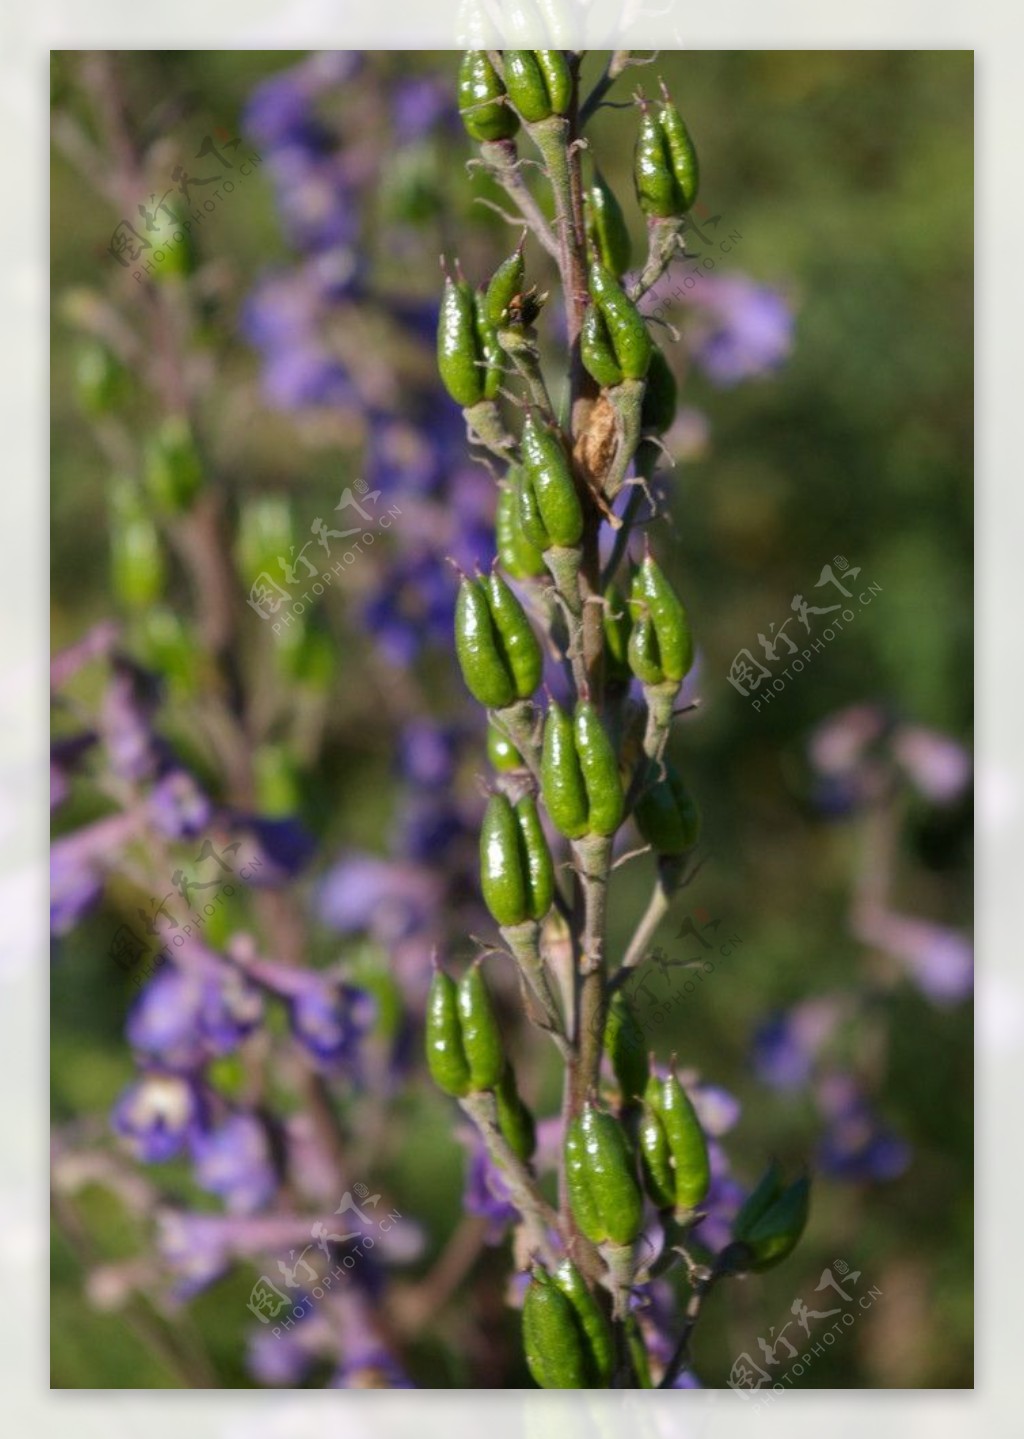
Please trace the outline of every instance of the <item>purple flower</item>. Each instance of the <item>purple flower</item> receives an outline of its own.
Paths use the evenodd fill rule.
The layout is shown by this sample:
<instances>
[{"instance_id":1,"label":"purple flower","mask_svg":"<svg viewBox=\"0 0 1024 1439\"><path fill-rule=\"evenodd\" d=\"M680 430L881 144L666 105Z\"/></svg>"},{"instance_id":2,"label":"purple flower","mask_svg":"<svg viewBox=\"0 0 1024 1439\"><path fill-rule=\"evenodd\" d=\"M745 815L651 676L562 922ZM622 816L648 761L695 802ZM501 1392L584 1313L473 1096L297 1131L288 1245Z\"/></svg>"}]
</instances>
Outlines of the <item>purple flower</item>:
<instances>
[{"instance_id":1,"label":"purple flower","mask_svg":"<svg viewBox=\"0 0 1024 1439\"><path fill-rule=\"evenodd\" d=\"M148 796L149 816L155 827L168 838L178 840L195 837L205 828L212 816L212 804L191 775L183 769L175 768L158 780Z\"/></svg>"},{"instance_id":2,"label":"purple flower","mask_svg":"<svg viewBox=\"0 0 1024 1439\"><path fill-rule=\"evenodd\" d=\"M852 1075L837 1072L824 1077L818 1088L818 1105L826 1121L826 1129L818 1148L818 1163L822 1170L840 1179L851 1181L884 1181L897 1178L906 1170L911 1158L910 1146L873 1113L857 1082Z\"/></svg>"},{"instance_id":3,"label":"purple flower","mask_svg":"<svg viewBox=\"0 0 1024 1439\"><path fill-rule=\"evenodd\" d=\"M398 740L398 766L400 775L412 784L427 788L447 788L451 784L455 771L458 754L458 734L449 726L443 726L427 719L414 719L403 728Z\"/></svg>"},{"instance_id":4,"label":"purple flower","mask_svg":"<svg viewBox=\"0 0 1024 1439\"><path fill-rule=\"evenodd\" d=\"M897 731L893 739L893 754L920 793L936 803L949 803L958 798L967 788L971 779L971 757L965 748L947 736L921 726L904 726Z\"/></svg>"},{"instance_id":5,"label":"purple flower","mask_svg":"<svg viewBox=\"0 0 1024 1439\"><path fill-rule=\"evenodd\" d=\"M354 853L340 860L324 877L318 895L318 909L322 921L345 935L365 930L386 947L428 925L442 899L441 879L419 865L385 860L368 854Z\"/></svg>"},{"instance_id":6,"label":"purple flower","mask_svg":"<svg viewBox=\"0 0 1024 1439\"><path fill-rule=\"evenodd\" d=\"M303 1321L300 1317L295 1328L286 1333L276 1334L269 1327L263 1327L251 1333L247 1343L246 1366L253 1377L261 1384L278 1387L297 1388L308 1375L314 1361L314 1357L297 1326Z\"/></svg>"},{"instance_id":7,"label":"purple flower","mask_svg":"<svg viewBox=\"0 0 1024 1439\"><path fill-rule=\"evenodd\" d=\"M729 388L743 380L759 377L780 367L792 350L794 322L793 308L779 292L743 276L716 278L708 276L692 291L692 303L703 312L693 339L693 356L714 384Z\"/></svg>"},{"instance_id":8,"label":"purple flower","mask_svg":"<svg viewBox=\"0 0 1024 1439\"><path fill-rule=\"evenodd\" d=\"M924 995L938 1005L954 1004L968 997L973 992L973 951L969 940L958 931L917 918L884 911L864 911L857 917L856 930L859 939L883 950L901 961Z\"/></svg>"},{"instance_id":9,"label":"purple flower","mask_svg":"<svg viewBox=\"0 0 1024 1439\"><path fill-rule=\"evenodd\" d=\"M157 708L160 692L159 681L151 673L119 655L113 662L113 674L104 697L100 727L111 768L118 777L137 782L154 774L165 748L153 732L153 718Z\"/></svg>"},{"instance_id":10,"label":"purple flower","mask_svg":"<svg viewBox=\"0 0 1024 1439\"><path fill-rule=\"evenodd\" d=\"M421 139L432 129L443 122L452 124L457 117L457 111L451 100L450 87L435 76L424 76L401 80L393 90L393 104L396 138L399 144L405 145Z\"/></svg>"},{"instance_id":11,"label":"purple flower","mask_svg":"<svg viewBox=\"0 0 1024 1439\"><path fill-rule=\"evenodd\" d=\"M363 608L362 620L386 660L396 667L405 668L413 663L427 646L449 643L454 605L454 584L437 551L418 544L414 549L393 557L387 571L382 573Z\"/></svg>"},{"instance_id":12,"label":"purple flower","mask_svg":"<svg viewBox=\"0 0 1024 1439\"><path fill-rule=\"evenodd\" d=\"M71 775L80 767L82 758L95 744L98 738L95 732L88 731L51 742L50 759L50 809L54 809L66 799L69 792Z\"/></svg>"},{"instance_id":13,"label":"purple flower","mask_svg":"<svg viewBox=\"0 0 1024 1439\"><path fill-rule=\"evenodd\" d=\"M123 1092L113 1109L111 1121L114 1131L128 1142L137 1158L146 1163L160 1163L175 1157L198 1132L204 1118L204 1105L195 1083L183 1075L153 1071L142 1076Z\"/></svg>"},{"instance_id":14,"label":"purple flower","mask_svg":"<svg viewBox=\"0 0 1024 1439\"><path fill-rule=\"evenodd\" d=\"M179 1278L174 1291L179 1299L191 1298L227 1271L232 1257L230 1233L222 1216L189 1212L175 1209L163 1209L158 1216L158 1248L164 1261Z\"/></svg>"},{"instance_id":15,"label":"purple flower","mask_svg":"<svg viewBox=\"0 0 1024 1439\"><path fill-rule=\"evenodd\" d=\"M316 841L298 819L293 817L272 817L240 814L234 817L233 830L249 842L244 862L240 866L240 877L253 888L281 886L291 881L306 865L316 851ZM251 873L241 874L242 869L251 869Z\"/></svg>"},{"instance_id":16,"label":"purple flower","mask_svg":"<svg viewBox=\"0 0 1024 1439\"><path fill-rule=\"evenodd\" d=\"M50 925L52 935L62 935L72 929L97 901L102 893L104 872L117 858L137 827L138 821L134 813L112 815L53 841L50 854Z\"/></svg>"},{"instance_id":17,"label":"purple flower","mask_svg":"<svg viewBox=\"0 0 1024 1439\"><path fill-rule=\"evenodd\" d=\"M485 1237L488 1244L497 1244L501 1242L509 1226L519 1220L518 1211L510 1201L507 1187L500 1171L492 1162L479 1138L475 1135L465 1137L470 1148L463 1202L464 1212L490 1221Z\"/></svg>"},{"instance_id":18,"label":"purple flower","mask_svg":"<svg viewBox=\"0 0 1024 1439\"><path fill-rule=\"evenodd\" d=\"M235 1213L252 1214L265 1207L275 1195L277 1180L264 1127L254 1114L240 1113L230 1116L221 1126L196 1134L191 1145L196 1180L203 1188L222 1197L228 1210Z\"/></svg>"},{"instance_id":19,"label":"purple flower","mask_svg":"<svg viewBox=\"0 0 1024 1439\"><path fill-rule=\"evenodd\" d=\"M158 973L136 1000L129 1013L126 1030L132 1048L173 1068L194 1068L209 1058L232 1052L259 1023L264 1010L260 992L233 970L204 972L199 968L184 969L174 966Z\"/></svg>"},{"instance_id":20,"label":"purple flower","mask_svg":"<svg viewBox=\"0 0 1024 1439\"><path fill-rule=\"evenodd\" d=\"M332 1067L352 1066L358 1058L358 1047L371 1026L375 1016L375 1003L366 992L353 986L328 981L319 976L306 973L301 976L301 986L297 987L290 1000L290 1018L295 1039L321 1064Z\"/></svg>"},{"instance_id":21,"label":"purple flower","mask_svg":"<svg viewBox=\"0 0 1024 1439\"><path fill-rule=\"evenodd\" d=\"M754 1035L753 1052L755 1070L762 1081L779 1091L797 1089L807 1084L813 1072L814 1064L822 1046L832 1032L838 1019L837 1006L833 1000L808 1000L788 1011L778 1011L760 1025Z\"/></svg>"}]
</instances>

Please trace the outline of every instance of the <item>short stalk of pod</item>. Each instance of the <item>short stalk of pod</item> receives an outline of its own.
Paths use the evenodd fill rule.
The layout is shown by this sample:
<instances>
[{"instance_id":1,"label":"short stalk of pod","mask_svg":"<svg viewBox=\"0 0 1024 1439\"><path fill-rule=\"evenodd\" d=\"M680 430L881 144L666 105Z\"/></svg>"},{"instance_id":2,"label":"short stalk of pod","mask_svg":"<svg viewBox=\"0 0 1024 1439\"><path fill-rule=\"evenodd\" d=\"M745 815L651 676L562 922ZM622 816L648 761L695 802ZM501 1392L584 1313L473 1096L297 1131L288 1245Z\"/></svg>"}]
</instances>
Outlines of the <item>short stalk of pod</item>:
<instances>
[{"instance_id":1,"label":"short stalk of pod","mask_svg":"<svg viewBox=\"0 0 1024 1439\"><path fill-rule=\"evenodd\" d=\"M547 1016L557 1017L559 1012L548 978L540 948L540 925L532 920L520 924L501 927L500 934L512 954L525 982Z\"/></svg>"},{"instance_id":2,"label":"short stalk of pod","mask_svg":"<svg viewBox=\"0 0 1024 1439\"><path fill-rule=\"evenodd\" d=\"M524 1301L523 1312L524 1351L530 1372L538 1386L547 1389L571 1389L608 1387L614 1366L614 1346L608 1319L571 1261L567 1258L561 1261L552 1275L540 1266L535 1267Z\"/></svg>"},{"instance_id":3,"label":"short stalk of pod","mask_svg":"<svg viewBox=\"0 0 1024 1439\"><path fill-rule=\"evenodd\" d=\"M645 1108L639 1134L642 1170L648 1192L661 1210L671 1210L679 1221L686 1219L706 1197L710 1183L710 1168L706 1139L692 1104L675 1075L662 1079L651 1075L644 1092Z\"/></svg>"},{"instance_id":4,"label":"short stalk of pod","mask_svg":"<svg viewBox=\"0 0 1024 1439\"><path fill-rule=\"evenodd\" d=\"M568 1124L565 1145L565 1174L571 1209L580 1232L598 1246L609 1245L619 1250L633 1246L642 1226L643 1203L636 1177L635 1165L621 1124L609 1114L588 1103Z\"/></svg>"}]
</instances>

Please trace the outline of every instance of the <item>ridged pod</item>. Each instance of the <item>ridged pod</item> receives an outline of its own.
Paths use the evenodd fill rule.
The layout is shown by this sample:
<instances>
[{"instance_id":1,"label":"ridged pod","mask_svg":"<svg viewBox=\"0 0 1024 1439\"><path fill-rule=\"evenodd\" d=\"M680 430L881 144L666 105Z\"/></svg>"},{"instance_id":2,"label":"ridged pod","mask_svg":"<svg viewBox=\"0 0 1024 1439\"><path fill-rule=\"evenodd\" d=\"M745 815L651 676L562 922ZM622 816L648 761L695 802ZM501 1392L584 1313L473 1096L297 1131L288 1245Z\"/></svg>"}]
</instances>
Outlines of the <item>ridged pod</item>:
<instances>
[{"instance_id":1,"label":"ridged pod","mask_svg":"<svg viewBox=\"0 0 1024 1439\"><path fill-rule=\"evenodd\" d=\"M437 354L438 370L444 385L455 402L465 409L475 405L485 398L485 371L481 362L484 358L478 336L476 305L472 288L465 279L445 275L437 334Z\"/></svg>"},{"instance_id":2,"label":"ridged pod","mask_svg":"<svg viewBox=\"0 0 1024 1439\"><path fill-rule=\"evenodd\" d=\"M644 318L614 277L600 261L595 260L590 265L588 275L590 294L604 321L614 354L625 379L642 379L646 376L653 348Z\"/></svg>"},{"instance_id":3,"label":"ridged pod","mask_svg":"<svg viewBox=\"0 0 1024 1439\"><path fill-rule=\"evenodd\" d=\"M589 802L582 771L577 754L573 719L553 699L549 706L543 734L541 766L541 789L545 805L556 828L569 839L577 839L586 834L589 828Z\"/></svg>"},{"instance_id":4,"label":"ridged pod","mask_svg":"<svg viewBox=\"0 0 1024 1439\"><path fill-rule=\"evenodd\" d=\"M503 55L506 88L510 98L523 119L529 123L536 123L567 111L572 99L572 77L564 52L551 50L506 50Z\"/></svg>"},{"instance_id":5,"label":"ridged pod","mask_svg":"<svg viewBox=\"0 0 1024 1439\"><path fill-rule=\"evenodd\" d=\"M485 903L499 926L509 927L544 918L554 898L554 873L550 853L532 796L524 796L514 807L506 795L498 791L489 800L481 829L480 846L481 884Z\"/></svg>"},{"instance_id":6,"label":"ridged pod","mask_svg":"<svg viewBox=\"0 0 1024 1439\"><path fill-rule=\"evenodd\" d=\"M529 485L532 497L521 510L524 531L533 544L544 549L554 546L566 548L578 545L583 533L583 514L568 458L559 436L530 409L524 420L521 443L524 488ZM531 504L535 505L539 528L533 522ZM547 538L547 544L539 544L541 532Z\"/></svg>"},{"instance_id":7,"label":"ridged pod","mask_svg":"<svg viewBox=\"0 0 1024 1439\"><path fill-rule=\"evenodd\" d=\"M442 970L435 968L428 994L425 1022L426 1055L429 1070L435 1082L444 1092L456 1097L465 1097L471 1090L470 1066L462 1045L462 1034L458 1006L458 991L454 980Z\"/></svg>"},{"instance_id":8,"label":"ridged pod","mask_svg":"<svg viewBox=\"0 0 1024 1439\"><path fill-rule=\"evenodd\" d=\"M665 761L665 774L639 796L634 809L634 818L641 836L657 854L675 856L683 855L696 844L700 834L701 816L699 808L687 789L678 771L670 762Z\"/></svg>"},{"instance_id":9,"label":"ridged pod","mask_svg":"<svg viewBox=\"0 0 1024 1439\"><path fill-rule=\"evenodd\" d=\"M565 1150L566 1180L572 1210L580 1231L595 1244L609 1243L619 1247L633 1244L642 1226L643 1202L636 1178L634 1163L621 1125L611 1116L588 1103L568 1125Z\"/></svg>"},{"instance_id":10,"label":"ridged pod","mask_svg":"<svg viewBox=\"0 0 1024 1439\"><path fill-rule=\"evenodd\" d=\"M508 323L510 302L522 293L525 282L525 264L522 244L496 270L487 287L485 306L487 320L494 329L498 329Z\"/></svg>"},{"instance_id":11,"label":"ridged pod","mask_svg":"<svg viewBox=\"0 0 1024 1439\"><path fill-rule=\"evenodd\" d=\"M631 594L631 601L634 614L634 633L637 664L632 667L643 683L659 683L665 680L681 682L693 664L693 640L685 607L649 552L634 575ZM637 634L646 615L654 635L647 631L641 636ZM649 673L660 669L661 680L647 677L641 666ZM631 649L631 665L634 657Z\"/></svg>"},{"instance_id":12,"label":"ridged pod","mask_svg":"<svg viewBox=\"0 0 1024 1439\"><path fill-rule=\"evenodd\" d=\"M576 708L574 722L575 745L588 800L588 832L607 837L613 835L623 820L624 799L617 758L609 736L594 705L588 701L580 701Z\"/></svg>"},{"instance_id":13,"label":"ridged pod","mask_svg":"<svg viewBox=\"0 0 1024 1439\"><path fill-rule=\"evenodd\" d=\"M458 984L457 1002L463 1050L469 1067L471 1091L491 1091L497 1086L506 1067L506 1058L498 1025L479 963L475 963L469 967Z\"/></svg>"},{"instance_id":14,"label":"ridged pod","mask_svg":"<svg viewBox=\"0 0 1024 1439\"><path fill-rule=\"evenodd\" d=\"M602 264L615 276L621 276L629 267L631 255L631 242L622 209L617 198L600 172L596 172L593 183L584 194L585 220L588 238Z\"/></svg>"},{"instance_id":15,"label":"ridged pod","mask_svg":"<svg viewBox=\"0 0 1024 1439\"><path fill-rule=\"evenodd\" d=\"M483 579L464 577L460 584L456 605L455 628L456 650L465 683L478 702L490 708L503 708L532 694L540 680L543 664L540 648L526 614L518 600L495 570Z\"/></svg>"},{"instance_id":16,"label":"ridged pod","mask_svg":"<svg viewBox=\"0 0 1024 1439\"><path fill-rule=\"evenodd\" d=\"M679 1214L694 1210L706 1197L710 1183L710 1168L706 1139L693 1106L677 1077L671 1074L662 1079L652 1075L645 1090L646 1111L641 1141L641 1151L645 1166L651 1166L651 1182L664 1189L664 1174L660 1171L656 1177L646 1127L652 1118L662 1128L668 1153L668 1165L671 1176L670 1196L667 1203L652 1191L652 1195L662 1207L673 1207Z\"/></svg>"},{"instance_id":17,"label":"ridged pod","mask_svg":"<svg viewBox=\"0 0 1024 1439\"><path fill-rule=\"evenodd\" d=\"M536 1134L533 1116L520 1097L516 1086L514 1072L507 1064L495 1089L498 1122L502 1135L519 1159L526 1163L532 1158L536 1145Z\"/></svg>"},{"instance_id":18,"label":"ridged pod","mask_svg":"<svg viewBox=\"0 0 1024 1439\"><path fill-rule=\"evenodd\" d=\"M609 1057L624 1103L643 1096L648 1079L648 1059L644 1032L631 1006L621 992L616 992L609 1003L604 1032L604 1048Z\"/></svg>"},{"instance_id":19,"label":"ridged pod","mask_svg":"<svg viewBox=\"0 0 1024 1439\"><path fill-rule=\"evenodd\" d=\"M505 484L499 490L495 522L497 552L505 571L514 578L521 579L534 578L546 572L541 547L537 547L525 534L522 526L520 493L523 478L518 470L509 471Z\"/></svg>"}]
</instances>

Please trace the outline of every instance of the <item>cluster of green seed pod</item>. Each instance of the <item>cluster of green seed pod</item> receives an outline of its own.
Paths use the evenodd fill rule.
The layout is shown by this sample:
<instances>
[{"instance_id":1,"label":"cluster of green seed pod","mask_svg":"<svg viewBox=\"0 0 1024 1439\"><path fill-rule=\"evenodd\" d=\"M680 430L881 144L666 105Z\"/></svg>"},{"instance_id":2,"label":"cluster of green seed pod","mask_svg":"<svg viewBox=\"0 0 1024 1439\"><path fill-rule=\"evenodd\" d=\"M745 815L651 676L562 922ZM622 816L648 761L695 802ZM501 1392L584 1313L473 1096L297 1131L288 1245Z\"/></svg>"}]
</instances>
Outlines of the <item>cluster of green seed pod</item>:
<instances>
[{"instance_id":1,"label":"cluster of green seed pod","mask_svg":"<svg viewBox=\"0 0 1024 1439\"><path fill-rule=\"evenodd\" d=\"M554 899L554 871L550 851L542 828L533 796L527 793L514 805L504 793L496 792L489 800L481 828L480 843L481 884L484 900L492 916L501 927L509 927L544 919Z\"/></svg>"},{"instance_id":2,"label":"cluster of green seed pod","mask_svg":"<svg viewBox=\"0 0 1024 1439\"><path fill-rule=\"evenodd\" d=\"M622 1248L632 1245L639 1234L643 1219L643 1199L637 1180L635 1162L622 1126L612 1115L587 1102L580 1114L569 1121L565 1142L565 1168L567 1189L574 1217L580 1232L594 1244Z\"/></svg>"},{"instance_id":3,"label":"cluster of green seed pod","mask_svg":"<svg viewBox=\"0 0 1024 1439\"><path fill-rule=\"evenodd\" d=\"M639 1142L644 1180L649 1193L660 1210L672 1210L679 1219L687 1218L706 1197L710 1183L710 1167L706 1139L691 1101L674 1073L664 1077L650 1076L644 1095L644 1111L639 1130Z\"/></svg>"},{"instance_id":4,"label":"cluster of green seed pod","mask_svg":"<svg viewBox=\"0 0 1024 1439\"><path fill-rule=\"evenodd\" d=\"M686 611L660 567L648 552L633 578L630 602L633 619L628 648L629 663L634 674L646 685L660 685L667 682L680 683L692 667L694 654L692 636Z\"/></svg>"},{"instance_id":5,"label":"cluster of green seed pod","mask_svg":"<svg viewBox=\"0 0 1024 1439\"><path fill-rule=\"evenodd\" d=\"M496 545L499 559L506 572L516 579L534 578L546 572L542 548L535 545L527 536L523 528L521 495L522 477L518 469L513 467L499 491L495 522Z\"/></svg>"},{"instance_id":6,"label":"cluster of green seed pod","mask_svg":"<svg viewBox=\"0 0 1024 1439\"><path fill-rule=\"evenodd\" d=\"M523 1304L523 1331L525 1355L531 1375L540 1387L547 1389L608 1387L614 1369L614 1347L611 1327L607 1316L570 1259L564 1258L550 1274L540 1266L535 1267Z\"/></svg>"},{"instance_id":7,"label":"cluster of green seed pod","mask_svg":"<svg viewBox=\"0 0 1024 1439\"><path fill-rule=\"evenodd\" d=\"M791 1253L800 1239L807 1222L810 1200L810 1179L804 1175L788 1186L784 1185L778 1165L773 1161L737 1214L733 1224L733 1241L726 1254L735 1270L763 1271L779 1263Z\"/></svg>"},{"instance_id":8,"label":"cluster of green seed pod","mask_svg":"<svg viewBox=\"0 0 1024 1439\"><path fill-rule=\"evenodd\" d=\"M696 150L686 125L663 86L661 103L653 107L643 103L640 130L634 155L634 177L638 201L647 215L662 219L680 218L691 209L696 200L699 186L699 164Z\"/></svg>"},{"instance_id":9,"label":"cluster of green seed pod","mask_svg":"<svg viewBox=\"0 0 1024 1439\"><path fill-rule=\"evenodd\" d=\"M506 88L483 50L471 50L466 52L461 63L458 78L458 102L464 125L470 137L479 143L491 143L511 139L519 129L519 118L506 100Z\"/></svg>"},{"instance_id":10,"label":"cluster of green seed pod","mask_svg":"<svg viewBox=\"0 0 1024 1439\"><path fill-rule=\"evenodd\" d=\"M592 304L587 309L581 332L581 358L589 373L604 389L616 386L625 379L642 380L646 375L651 359L653 346L643 317L602 261L595 259L589 269L589 287Z\"/></svg>"},{"instance_id":11,"label":"cluster of green seed pod","mask_svg":"<svg viewBox=\"0 0 1024 1439\"><path fill-rule=\"evenodd\" d=\"M428 1066L435 1083L448 1094L461 1098L471 1093L495 1090L507 1065L499 1028L479 965L474 963L457 983L442 969L435 967L428 996L426 1022L426 1050Z\"/></svg>"},{"instance_id":12,"label":"cluster of green seed pod","mask_svg":"<svg viewBox=\"0 0 1024 1439\"><path fill-rule=\"evenodd\" d=\"M509 97L522 119L531 125L546 120L553 115L564 115L572 104L573 78L565 53L557 50L507 50L503 54L505 86Z\"/></svg>"},{"instance_id":13,"label":"cluster of green seed pod","mask_svg":"<svg viewBox=\"0 0 1024 1439\"><path fill-rule=\"evenodd\" d=\"M474 578L464 576L460 584L456 605L456 652L467 688L479 703L493 709L504 708L533 694L541 678L542 656L538 642L522 605L495 569L486 576Z\"/></svg>"},{"instance_id":14,"label":"cluster of green seed pod","mask_svg":"<svg viewBox=\"0 0 1024 1439\"><path fill-rule=\"evenodd\" d=\"M541 791L549 816L559 832L574 841L588 835L613 836L624 816L624 797L615 750L595 706L588 700L579 700L571 717L556 701L551 700L543 732L541 764Z\"/></svg>"},{"instance_id":15,"label":"cluster of green seed pod","mask_svg":"<svg viewBox=\"0 0 1024 1439\"><path fill-rule=\"evenodd\" d=\"M449 394L464 409L471 409L484 401L493 401L499 390L503 368L503 358L494 327L488 322L484 297L474 293L468 281L459 273L445 277L437 334L438 371Z\"/></svg>"},{"instance_id":16,"label":"cluster of green seed pod","mask_svg":"<svg viewBox=\"0 0 1024 1439\"><path fill-rule=\"evenodd\" d=\"M521 440L522 468L518 478L519 516L522 534L538 550L547 551L553 548L571 548L579 544L583 531L583 511L567 454L558 433L531 409L525 416Z\"/></svg>"}]
</instances>

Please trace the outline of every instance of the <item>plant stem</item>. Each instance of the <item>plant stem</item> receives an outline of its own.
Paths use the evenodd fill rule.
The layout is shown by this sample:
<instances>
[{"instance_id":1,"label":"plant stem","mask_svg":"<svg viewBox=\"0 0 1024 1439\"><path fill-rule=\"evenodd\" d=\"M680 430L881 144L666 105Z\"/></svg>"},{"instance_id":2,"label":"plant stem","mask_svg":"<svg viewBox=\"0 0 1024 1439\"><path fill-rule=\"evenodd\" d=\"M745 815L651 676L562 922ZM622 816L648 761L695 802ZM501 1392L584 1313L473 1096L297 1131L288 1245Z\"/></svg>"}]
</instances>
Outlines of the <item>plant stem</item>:
<instances>
[{"instance_id":1,"label":"plant stem","mask_svg":"<svg viewBox=\"0 0 1024 1439\"><path fill-rule=\"evenodd\" d=\"M541 1256L549 1267L553 1267L557 1261L547 1233L548 1227L558 1229L558 1216L542 1195L531 1172L510 1147L499 1127L495 1097L488 1092L470 1094L459 1100L460 1106L477 1127L492 1160L499 1169L508 1188L511 1201L521 1214L533 1250Z\"/></svg>"}]
</instances>

